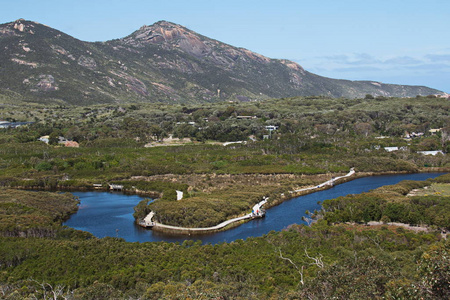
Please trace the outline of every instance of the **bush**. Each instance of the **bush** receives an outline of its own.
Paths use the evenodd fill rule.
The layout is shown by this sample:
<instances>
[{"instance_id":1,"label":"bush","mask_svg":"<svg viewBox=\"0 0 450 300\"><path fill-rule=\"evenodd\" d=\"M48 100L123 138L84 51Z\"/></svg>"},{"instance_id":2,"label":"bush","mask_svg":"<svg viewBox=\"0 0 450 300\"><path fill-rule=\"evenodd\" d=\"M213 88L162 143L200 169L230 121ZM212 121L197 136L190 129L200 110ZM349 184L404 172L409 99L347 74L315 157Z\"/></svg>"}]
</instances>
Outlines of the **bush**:
<instances>
[{"instance_id":1,"label":"bush","mask_svg":"<svg viewBox=\"0 0 450 300\"><path fill-rule=\"evenodd\" d=\"M48 171L52 169L52 164L48 162L41 162L37 164L35 168L37 169L35 170L42 171Z\"/></svg>"}]
</instances>

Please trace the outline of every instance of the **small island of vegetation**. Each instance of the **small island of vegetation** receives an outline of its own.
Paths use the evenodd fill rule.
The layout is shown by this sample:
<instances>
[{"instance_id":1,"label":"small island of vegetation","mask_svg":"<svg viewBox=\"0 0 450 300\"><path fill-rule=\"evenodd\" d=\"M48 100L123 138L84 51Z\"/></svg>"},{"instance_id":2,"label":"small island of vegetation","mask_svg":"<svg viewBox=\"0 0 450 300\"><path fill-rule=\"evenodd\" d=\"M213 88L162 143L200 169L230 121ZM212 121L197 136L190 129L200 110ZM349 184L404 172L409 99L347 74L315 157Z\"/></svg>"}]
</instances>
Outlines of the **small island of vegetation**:
<instances>
[{"instance_id":1,"label":"small island of vegetation","mask_svg":"<svg viewBox=\"0 0 450 300\"><path fill-rule=\"evenodd\" d=\"M353 167L359 176L387 173L439 171L447 172L450 167L448 154L450 125L448 99L434 97L393 98L367 97L363 99L334 99L323 97L299 97L252 102L176 105L135 103L127 105L77 106L31 104L26 106L11 104L0 104L0 121L33 123L0 129L0 296L7 299L52 297L79 299L159 299L213 298L234 299L307 298L320 299L333 297L351 299L374 298L443 299L449 296L449 244L444 231L450 230L448 187L450 183L448 175L422 182L404 182L365 193L324 201L321 210L307 215L309 225L293 225L281 232L272 232L264 236L214 245L203 245L199 242L169 243L129 243L114 237L99 239L88 233L61 226L61 222L77 209L78 200L68 192L120 186L124 192L140 193L157 199L152 202L145 200L135 208L135 217L139 220L153 210L155 220L163 224L185 227L209 227L245 214L264 197L268 197L268 206L275 205L293 196L289 192L316 185L347 173ZM183 192L183 198L178 200L176 191Z\"/></svg>"}]
</instances>

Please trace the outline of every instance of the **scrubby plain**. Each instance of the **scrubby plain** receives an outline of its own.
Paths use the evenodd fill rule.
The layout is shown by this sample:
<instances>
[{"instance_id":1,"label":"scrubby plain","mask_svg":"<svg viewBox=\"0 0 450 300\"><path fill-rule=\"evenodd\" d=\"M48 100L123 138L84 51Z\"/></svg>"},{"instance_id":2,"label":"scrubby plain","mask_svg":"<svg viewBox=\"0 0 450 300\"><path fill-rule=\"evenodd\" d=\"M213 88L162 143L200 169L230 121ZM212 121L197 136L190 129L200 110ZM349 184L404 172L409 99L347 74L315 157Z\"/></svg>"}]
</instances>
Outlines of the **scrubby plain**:
<instances>
[{"instance_id":1,"label":"scrubby plain","mask_svg":"<svg viewBox=\"0 0 450 300\"><path fill-rule=\"evenodd\" d=\"M0 261L0 294L2 298L51 297L82 299L175 299L198 298L239 299L304 298L320 299L336 297L350 299L375 298L441 299L449 297L449 244L441 230L449 230L449 206L447 193L412 194L425 188L446 190L450 181L447 176L419 183L406 182L359 195L354 195L323 202L323 210L309 214L314 225L293 225L281 232L272 232L265 236L215 245L205 245L187 241L181 244L159 243L129 243L117 238L98 239L87 233L61 227L61 222L76 209L77 200L69 194L53 193L45 190L65 191L91 189L94 184L121 184L127 189L142 192L160 198L148 206L140 203L135 214L140 218L152 208L164 223L186 226L210 226L247 211L265 195L275 202L282 201L281 194L301 187L310 186L347 172L353 167L360 174L449 170L449 100L435 97L398 98L368 97L362 99L334 99L323 97L297 97L256 102L189 105L143 104L91 106L86 107L1 104L0 119L8 121L33 121L31 125L0 130L0 212L1 216ZM390 223L397 222L426 227L426 231L415 233ZM80 148L68 148L58 144L58 136L79 142ZM440 150L444 154L424 155L417 152L426 150ZM185 199L176 202L176 189L184 191ZM49 145L36 140L49 134ZM388 152L383 147L399 147L398 151ZM376 226L365 226L370 221L382 222Z\"/></svg>"}]
</instances>

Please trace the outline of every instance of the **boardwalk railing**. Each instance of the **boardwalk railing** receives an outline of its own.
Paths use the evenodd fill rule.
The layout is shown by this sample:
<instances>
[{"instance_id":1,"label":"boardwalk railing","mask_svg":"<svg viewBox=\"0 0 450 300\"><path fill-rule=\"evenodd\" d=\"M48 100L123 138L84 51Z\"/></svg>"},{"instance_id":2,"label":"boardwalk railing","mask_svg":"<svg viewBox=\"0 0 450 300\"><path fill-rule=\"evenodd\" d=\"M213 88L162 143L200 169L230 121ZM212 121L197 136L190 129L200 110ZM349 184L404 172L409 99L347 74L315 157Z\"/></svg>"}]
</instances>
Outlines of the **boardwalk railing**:
<instances>
[{"instance_id":1,"label":"boardwalk railing","mask_svg":"<svg viewBox=\"0 0 450 300\"><path fill-rule=\"evenodd\" d=\"M152 220L154 214L153 210L138 224L144 227L155 228L153 229L159 228L171 230L175 231L188 232L203 232L216 231L223 228L228 225L232 223L247 219L260 218L265 217L265 210L261 207L267 203L268 197L264 197L262 201L254 205L251 213L243 216L227 220L217 225L211 227L197 228L180 227L176 226L161 224ZM355 172L354 168L351 168L349 172L345 175L333 178L327 181L316 186L300 189L294 191L290 191L290 193L295 193L303 191L318 189L328 185L333 185L339 179L352 176Z\"/></svg>"}]
</instances>

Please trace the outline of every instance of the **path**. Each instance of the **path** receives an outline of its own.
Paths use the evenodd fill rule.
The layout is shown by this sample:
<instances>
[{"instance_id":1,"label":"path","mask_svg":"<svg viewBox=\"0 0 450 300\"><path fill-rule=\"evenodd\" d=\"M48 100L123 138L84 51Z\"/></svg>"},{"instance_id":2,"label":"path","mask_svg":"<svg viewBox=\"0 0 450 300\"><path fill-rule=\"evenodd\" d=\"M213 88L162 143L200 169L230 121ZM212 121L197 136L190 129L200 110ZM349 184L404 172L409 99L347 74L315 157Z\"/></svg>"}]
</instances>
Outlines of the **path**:
<instances>
[{"instance_id":1,"label":"path","mask_svg":"<svg viewBox=\"0 0 450 300\"><path fill-rule=\"evenodd\" d=\"M296 193L298 192L312 190L317 189L323 187L327 185L333 185L336 180L347 177L351 176L354 174L355 174L354 168L351 168L349 172L345 175L333 178L327 181L316 186L306 188L298 189L299 190L290 191L290 193Z\"/></svg>"},{"instance_id":2,"label":"path","mask_svg":"<svg viewBox=\"0 0 450 300\"><path fill-rule=\"evenodd\" d=\"M179 231L194 232L204 232L213 231L221 229L230 224L235 222L247 219L263 217L264 213L261 208L267 202L268 198L264 196L264 199L253 207L252 212L246 215L239 217L227 220L217 225L211 227L193 228L182 227L167 225L152 221L154 215L153 211L145 217L143 221L139 223L141 226L148 227L154 227L167 229ZM351 176L355 173L354 168L351 168L349 173L345 175L333 178L332 179L313 187L311 187L300 189L294 191L290 191L290 193L305 191L311 190L318 189L327 185L332 185L336 180L347 177Z\"/></svg>"},{"instance_id":3,"label":"path","mask_svg":"<svg viewBox=\"0 0 450 300\"><path fill-rule=\"evenodd\" d=\"M141 224L142 226L149 227L155 227L168 229L180 231L194 231L198 232L211 231L218 230L234 222L252 218L256 218L264 216L262 210L261 212L261 207L267 202L268 198L264 198L264 199L253 207L252 212L244 216L239 217L227 220L217 225L211 227L195 228L179 227L177 226L167 225L152 221L152 217L154 216L154 211L150 212Z\"/></svg>"}]
</instances>

